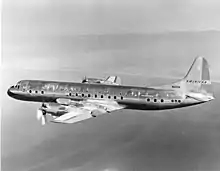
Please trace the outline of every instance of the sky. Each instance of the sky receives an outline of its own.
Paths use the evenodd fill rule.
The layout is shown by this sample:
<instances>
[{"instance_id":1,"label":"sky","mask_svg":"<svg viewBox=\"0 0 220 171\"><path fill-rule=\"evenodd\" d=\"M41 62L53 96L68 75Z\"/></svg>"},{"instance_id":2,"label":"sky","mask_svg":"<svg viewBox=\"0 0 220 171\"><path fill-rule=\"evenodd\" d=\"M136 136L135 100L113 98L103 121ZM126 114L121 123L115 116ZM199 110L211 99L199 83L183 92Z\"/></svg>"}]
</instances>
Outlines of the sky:
<instances>
[{"instance_id":1,"label":"sky","mask_svg":"<svg viewBox=\"0 0 220 171\"><path fill-rule=\"evenodd\" d=\"M156 0L152 1L146 0L136 0L134 1L128 0L65 0L61 1L57 0L14 0L3 1L3 28L5 32L14 34L16 28L16 36L19 35L35 34L36 36L48 34L55 35L99 34L136 33L149 33L184 30L205 30L210 29L219 30L220 28L219 18L220 14L219 10L220 2L217 0L184 0L186 1L178 0Z\"/></svg>"},{"instance_id":2,"label":"sky","mask_svg":"<svg viewBox=\"0 0 220 171\"><path fill-rule=\"evenodd\" d=\"M154 62L151 66L156 65L154 59L167 59L167 61L172 62L174 56L187 65L198 55L205 56L208 60L215 61L220 54L219 49L220 40L219 36L220 24L219 19L220 13L218 9L220 2L216 0L205 1L193 0L179 1L181 0L157 0L153 1L143 0L138 0L132 1L128 0L65 0L61 1L57 0L6 0L2 2L2 64L3 68L54 70L68 69L69 70L90 72L86 69L94 66L98 67L102 70L109 66L129 61L126 69L121 72L125 73L132 68L131 64L135 66L145 63L147 68L149 62ZM191 34L204 30L212 31L215 33L197 35ZM217 73L217 66L214 62L214 73ZM174 35L165 35L168 33L174 33ZM84 60L77 60L78 57ZM180 34L175 34L175 32L180 32ZM139 61L145 61L143 62L135 63ZM219 79L219 76L214 77Z\"/></svg>"}]
</instances>

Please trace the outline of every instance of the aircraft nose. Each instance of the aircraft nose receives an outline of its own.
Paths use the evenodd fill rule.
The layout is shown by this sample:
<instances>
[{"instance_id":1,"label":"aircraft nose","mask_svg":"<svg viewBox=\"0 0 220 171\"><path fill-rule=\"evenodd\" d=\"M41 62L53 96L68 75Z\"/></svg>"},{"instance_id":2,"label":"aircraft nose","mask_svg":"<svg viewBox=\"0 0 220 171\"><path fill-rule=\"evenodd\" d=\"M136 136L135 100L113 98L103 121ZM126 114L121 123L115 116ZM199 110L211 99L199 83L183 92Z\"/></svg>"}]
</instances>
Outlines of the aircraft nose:
<instances>
[{"instance_id":1,"label":"aircraft nose","mask_svg":"<svg viewBox=\"0 0 220 171\"><path fill-rule=\"evenodd\" d=\"M14 87L15 86L11 86L8 90L7 92L8 96L13 97L14 93L13 94L12 90Z\"/></svg>"}]
</instances>

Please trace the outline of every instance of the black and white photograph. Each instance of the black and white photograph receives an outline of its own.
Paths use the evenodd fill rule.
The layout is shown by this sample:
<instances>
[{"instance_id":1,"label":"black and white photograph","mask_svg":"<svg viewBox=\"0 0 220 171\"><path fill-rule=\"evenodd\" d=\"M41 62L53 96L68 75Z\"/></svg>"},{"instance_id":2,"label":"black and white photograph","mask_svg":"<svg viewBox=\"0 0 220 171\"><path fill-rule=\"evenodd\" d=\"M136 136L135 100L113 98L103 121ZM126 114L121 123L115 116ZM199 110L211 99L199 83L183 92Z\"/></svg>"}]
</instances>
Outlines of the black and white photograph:
<instances>
[{"instance_id":1,"label":"black and white photograph","mask_svg":"<svg viewBox=\"0 0 220 171\"><path fill-rule=\"evenodd\" d=\"M7 171L220 171L220 1L214 0L83 0L1 0L1 79L0 83L1 91L1 171Z\"/></svg>"}]
</instances>

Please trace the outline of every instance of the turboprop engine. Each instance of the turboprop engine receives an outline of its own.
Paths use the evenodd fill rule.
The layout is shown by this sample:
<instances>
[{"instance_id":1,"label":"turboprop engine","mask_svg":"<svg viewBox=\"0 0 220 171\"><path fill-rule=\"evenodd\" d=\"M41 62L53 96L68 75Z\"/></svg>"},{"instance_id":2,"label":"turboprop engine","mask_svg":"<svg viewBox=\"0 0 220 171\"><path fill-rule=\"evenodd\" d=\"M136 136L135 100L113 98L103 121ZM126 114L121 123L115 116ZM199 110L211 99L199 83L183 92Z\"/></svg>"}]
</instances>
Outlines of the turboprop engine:
<instances>
[{"instance_id":1,"label":"turboprop engine","mask_svg":"<svg viewBox=\"0 0 220 171\"><path fill-rule=\"evenodd\" d=\"M101 115L106 112L104 109L96 109L92 111L91 114L93 117L97 117L97 116Z\"/></svg>"},{"instance_id":2,"label":"turboprop engine","mask_svg":"<svg viewBox=\"0 0 220 171\"><path fill-rule=\"evenodd\" d=\"M41 120L41 124L44 125L46 124L47 120L47 115L50 115L55 118L60 116L68 112L68 111L67 107L59 104L54 103L46 104L43 103L41 107L37 110L37 119L40 120Z\"/></svg>"}]
</instances>

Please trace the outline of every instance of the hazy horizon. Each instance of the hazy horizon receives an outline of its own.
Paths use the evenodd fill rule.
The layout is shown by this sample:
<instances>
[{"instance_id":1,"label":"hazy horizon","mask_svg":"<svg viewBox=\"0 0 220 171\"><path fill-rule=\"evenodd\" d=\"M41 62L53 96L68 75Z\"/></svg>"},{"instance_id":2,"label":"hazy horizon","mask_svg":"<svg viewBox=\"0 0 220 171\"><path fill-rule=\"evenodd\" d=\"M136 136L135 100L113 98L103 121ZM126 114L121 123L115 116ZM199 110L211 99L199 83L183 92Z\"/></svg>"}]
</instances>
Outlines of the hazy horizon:
<instances>
[{"instance_id":1,"label":"hazy horizon","mask_svg":"<svg viewBox=\"0 0 220 171\"><path fill-rule=\"evenodd\" d=\"M94 77L98 73L93 73L93 66L95 66L97 70L102 71L103 75L100 75L101 77L107 74L113 75L116 74L141 75L143 74L150 77L175 77L173 78L183 77L192 63L195 57L200 56L204 56L209 62L211 70L211 79L219 82L220 78L218 63L220 63L220 51L219 47L220 43L220 31L202 31L200 32L175 32L151 34L118 34L96 35L62 36L46 36L42 38L36 38L26 37L12 40L10 39L3 44L3 48L2 69L17 69L40 70L69 71L76 72ZM50 65L52 61L54 65ZM123 63L123 67L121 67L121 63Z\"/></svg>"}]
</instances>

